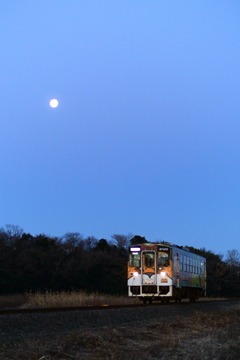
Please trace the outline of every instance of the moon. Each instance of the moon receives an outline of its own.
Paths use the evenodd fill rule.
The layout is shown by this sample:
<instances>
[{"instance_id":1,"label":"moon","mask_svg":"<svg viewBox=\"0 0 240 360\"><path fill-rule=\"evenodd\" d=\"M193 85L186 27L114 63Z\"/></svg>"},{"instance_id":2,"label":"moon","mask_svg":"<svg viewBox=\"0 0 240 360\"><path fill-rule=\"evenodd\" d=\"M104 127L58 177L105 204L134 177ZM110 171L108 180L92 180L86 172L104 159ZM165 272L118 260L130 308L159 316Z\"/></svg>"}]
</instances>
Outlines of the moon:
<instances>
[{"instance_id":1,"label":"moon","mask_svg":"<svg viewBox=\"0 0 240 360\"><path fill-rule=\"evenodd\" d=\"M57 107L59 103L57 99L52 99L49 103L52 108L56 108Z\"/></svg>"}]
</instances>

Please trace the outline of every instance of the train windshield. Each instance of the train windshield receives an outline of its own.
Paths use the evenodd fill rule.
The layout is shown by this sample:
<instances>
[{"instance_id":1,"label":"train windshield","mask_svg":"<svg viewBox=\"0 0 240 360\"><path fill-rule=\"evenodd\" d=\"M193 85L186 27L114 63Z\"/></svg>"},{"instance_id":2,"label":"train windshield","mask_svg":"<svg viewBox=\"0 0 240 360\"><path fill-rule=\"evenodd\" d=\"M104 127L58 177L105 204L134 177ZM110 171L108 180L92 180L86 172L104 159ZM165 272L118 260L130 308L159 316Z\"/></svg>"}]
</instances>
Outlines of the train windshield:
<instances>
[{"instance_id":1,"label":"train windshield","mask_svg":"<svg viewBox=\"0 0 240 360\"><path fill-rule=\"evenodd\" d=\"M158 266L161 267L165 267L169 266L169 249L167 248L165 249L159 249L158 254Z\"/></svg>"},{"instance_id":2,"label":"train windshield","mask_svg":"<svg viewBox=\"0 0 240 360\"><path fill-rule=\"evenodd\" d=\"M131 252L130 255L129 259L129 263L130 267L141 267L141 257L140 252Z\"/></svg>"},{"instance_id":3,"label":"train windshield","mask_svg":"<svg viewBox=\"0 0 240 360\"><path fill-rule=\"evenodd\" d=\"M145 266L149 268L149 267L153 267L154 265L154 253L146 253L145 256Z\"/></svg>"}]
</instances>

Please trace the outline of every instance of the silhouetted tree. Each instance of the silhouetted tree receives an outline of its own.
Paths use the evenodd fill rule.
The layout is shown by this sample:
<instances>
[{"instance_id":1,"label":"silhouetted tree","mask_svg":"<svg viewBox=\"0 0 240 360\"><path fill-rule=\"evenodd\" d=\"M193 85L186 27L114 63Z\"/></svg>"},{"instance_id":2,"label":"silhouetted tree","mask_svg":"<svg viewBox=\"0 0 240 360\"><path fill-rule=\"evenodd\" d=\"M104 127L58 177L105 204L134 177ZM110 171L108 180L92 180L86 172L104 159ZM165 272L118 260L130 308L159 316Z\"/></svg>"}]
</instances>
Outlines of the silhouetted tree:
<instances>
[{"instance_id":1,"label":"silhouetted tree","mask_svg":"<svg viewBox=\"0 0 240 360\"><path fill-rule=\"evenodd\" d=\"M240 295L240 254L238 250L234 249L232 250L228 250L226 258L226 267L225 276L224 281L225 279L224 287L226 296L232 296L239 297Z\"/></svg>"},{"instance_id":2,"label":"silhouetted tree","mask_svg":"<svg viewBox=\"0 0 240 360\"><path fill-rule=\"evenodd\" d=\"M64 249L69 253L74 253L79 247L83 248L84 244L84 239L83 235L77 232L68 232L62 237L63 245Z\"/></svg>"},{"instance_id":3,"label":"silhouetted tree","mask_svg":"<svg viewBox=\"0 0 240 360\"><path fill-rule=\"evenodd\" d=\"M110 243L105 239L99 240L92 236L84 238L82 234L75 232L68 232L61 238L48 236L44 234L34 236L25 232L19 226L7 225L0 228L0 294L32 291L84 289L88 291L95 291L114 294L126 294L127 290L126 281L126 266L128 254L128 245L148 243L145 237L119 234L113 234ZM229 250L225 262L222 255L216 254L205 249L196 249L190 246L189 250L203 256L207 259L207 296L240 296L240 253L237 249Z\"/></svg>"},{"instance_id":4,"label":"silhouetted tree","mask_svg":"<svg viewBox=\"0 0 240 360\"><path fill-rule=\"evenodd\" d=\"M136 235L130 240L130 244L132 245L139 244L149 243L150 242L146 240L145 237L142 237L138 235Z\"/></svg>"},{"instance_id":5,"label":"silhouetted tree","mask_svg":"<svg viewBox=\"0 0 240 360\"><path fill-rule=\"evenodd\" d=\"M111 249L111 248L106 239L100 239L97 243L95 249L97 250L106 251L110 251Z\"/></svg>"},{"instance_id":6,"label":"silhouetted tree","mask_svg":"<svg viewBox=\"0 0 240 360\"><path fill-rule=\"evenodd\" d=\"M115 245L120 249L128 249L129 245L130 245L130 241L133 237L133 235L129 233L128 235L118 234L114 234L111 236Z\"/></svg>"},{"instance_id":7,"label":"silhouetted tree","mask_svg":"<svg viewBox=\"0 0 240 360\"><path fill-rule=\"evenodd\" d=\"M192 252L202 256L206 258L207 281L207 296L221 296L226 295L226 288L225 284L226 280L225 275L226 277L226 264L223 260L223 255L219 254L216 254L211 251L204 248L199 249L193 248L195 247L188 246L189 250Z\"/></svg>"},{"instance_id":8,"label":"silhouetted tree","mask_svg":"<svg viewBox=\"0 0 240 360\"><path fill-rule=\"evenodd\" d=\"M84 238L84 248L86 251L90 251L94 249L96 247L98 240L96 237L92 236L88 236L85 240Z\"/></svg>"}]
</instances>

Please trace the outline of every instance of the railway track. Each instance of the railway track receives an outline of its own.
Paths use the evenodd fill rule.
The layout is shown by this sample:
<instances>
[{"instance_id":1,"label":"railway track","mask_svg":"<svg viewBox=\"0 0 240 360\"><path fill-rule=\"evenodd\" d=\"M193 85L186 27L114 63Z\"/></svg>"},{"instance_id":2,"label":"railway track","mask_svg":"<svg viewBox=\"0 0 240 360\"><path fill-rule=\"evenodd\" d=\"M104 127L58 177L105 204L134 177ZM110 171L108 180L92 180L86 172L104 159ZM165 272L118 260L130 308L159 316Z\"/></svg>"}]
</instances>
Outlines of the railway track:
<instances>
[{"instance_id":1,"label":"railway track","mask_svg":"<svg viewBox=\"0 0 240 360\"><path fill-rule=\"evenodd\" d=\"M162 304L161 302L155 302L151 304L141 304L143 303L135 304L128 304L110 305L106 304L102 305L77 306L73 307L74 306L64 307L52 307L22 308L10 308L0 309L0 316L4 315L17 314L22 314L45 313L69 312L79 311L83 311L104 310L117 309L128 308L149 307L170 306L174 305L179 306L194 304L188 301L184 301L177 305L175 302L170 302L166 304ZM215 299L213 300L200 300L195 303L200 304L205 304L209 303L223 301L221 302L230 301L239 301L240 299Z\"/></svg>"},{"instance_id":2,"label":"railway track","mask_svg":"<svg viewBox=\"0 0 240 360\"><path fill-rule=\"evenodd\" d=\"M140 351L150 350L151 340L154 353L158 345L158 357L160 351L172 351L172 340L176 340L175 346L179 346L181 351L184 345L188 354L190 344L186 341L194 342L193 346L194 352L200 338L207 339L209 344L209 329L205 324L201 325L203 320L211 317L215 311L218 320L222 315L225 323L226 315L230 312L238 324L240 313L240 306L239 299L222 300L198 301L194 303L187 302L163 304L157 303L144 305L140 303L135 305L90 306L65 308L5 309L1 309L0 321L0 359L47 359L84 358L88 359L97 358L114 358L110 355L116 351L118 358L136 357L136 351L140 346ZM189 337L189 327L192 324L199 327L195 334L196 340ZM172 358L164 353L164 358ZM169 344L169 333L172 338ZM214 326L214 335L217 330ZM238 332L236 332L236 340ZM209 356L205 358L213 358Z\"/></svg>"}]
</instances>

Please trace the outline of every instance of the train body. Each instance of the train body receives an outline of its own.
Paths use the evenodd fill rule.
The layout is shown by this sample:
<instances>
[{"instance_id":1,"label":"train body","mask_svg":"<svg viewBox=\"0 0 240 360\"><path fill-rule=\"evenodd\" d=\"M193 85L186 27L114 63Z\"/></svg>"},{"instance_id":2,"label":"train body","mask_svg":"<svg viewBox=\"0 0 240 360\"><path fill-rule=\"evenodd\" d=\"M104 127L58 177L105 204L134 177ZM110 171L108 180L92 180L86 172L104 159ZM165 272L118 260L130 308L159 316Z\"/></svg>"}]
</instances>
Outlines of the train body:
<instances>
[{"instance_id":1,"label":"train body","mask_svg":"<svg viewBox=\"0 0 240 360\"><path fill-rule=\"evenodd\" d=\"M199 298L206 295L206 259L203 257L191 252L186 248L165 242L160 243L148 243L133 245L129 248L128 275L128 296L137 297L145 303L148 301L150 303L154 300L168 301L173 299L180 302L181 299L188 298L191 302Z\"/></svg>"}]
</instances>

